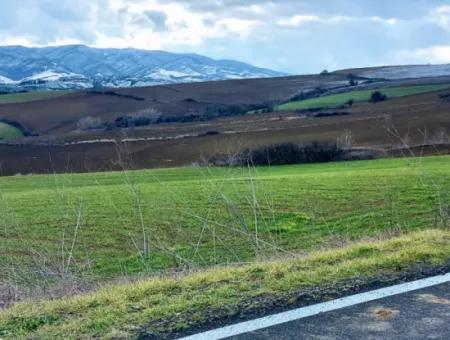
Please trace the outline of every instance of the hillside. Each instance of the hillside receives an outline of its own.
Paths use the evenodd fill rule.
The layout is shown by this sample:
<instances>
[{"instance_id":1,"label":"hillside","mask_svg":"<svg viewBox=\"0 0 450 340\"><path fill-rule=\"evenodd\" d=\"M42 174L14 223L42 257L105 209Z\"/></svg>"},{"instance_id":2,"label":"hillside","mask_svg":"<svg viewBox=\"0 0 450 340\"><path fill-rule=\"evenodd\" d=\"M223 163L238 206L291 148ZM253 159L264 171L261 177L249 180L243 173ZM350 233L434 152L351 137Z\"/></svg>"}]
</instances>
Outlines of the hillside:
<instances>
[{"instance_id":1,"label":"hillside","mask_svg":"<svg viewBox=\"0 0 450 340\"><path fill-rule=\"evenodd\" d=\"M270 256L282 253L297 253L320 247L341 237L352 240L370 236L398 227L414 230L426 228L437 223L436 204L448 201L450 177L449 156L412 159L383 160L246 169L236 168L203 168L199 167L103 173L0 177L2 213L9 228L1 231L0 245L7 257L2 257L2 263L12 265L18 261L32 265L33 254L37 251L49 261L45 265L57 270L62 232L68 241L77 233L75 257L71 271L84 270L87 262L92 273L105 277L118 276L124 271L128 274L189 266L207 266L217 263L245 262L261 256ZM148 257L144 262L140 255L148 247Z\"/></svg>"},{"instance_id":2,"label":"hillside","mask_svg":"<svg viewBox=\"0 0 450 340\"><path fill-rule=\"evenodd\" d=\"M110 91L85 91L59 96L60 92L50 92L52 95L42 95L42 99L49 96L48 100L28 101L25 94L14 103L0 106L0 118L6 118L20 122L40 135L65 133L76 130L78 120L86 116L93 116L112 121L122 115L149 108L154 108L166 116L187 116L193 113L200 114L208 107L216 105L260 105L268 102L286 100L301 89L313 88L320 85L327 87L333 87L347 82L344 76L298 76L293 77L262 79L219 81L221 82L206 82L186 84L165 85L127 89L117 89ZM0 105L3 99L13 95L0 95ZM31 93L27 95L35 98L35 94ZM52 98L54 93L56 98Z\"/></svg>"},{"instance_id":3,"label":"hillside","mask_svg":"<svg viewBox=\"0 0 450 340\"><path fill-rule=\"evenodd\" d=\"M437 77L450 76L450 64L433 65L429 64L427 65L406 65L388 66L354 69L350 69L338 71L336 73L350 73L359 77L363 77L375 79L411 79L416 78Z\"/></svg>"}]
</instances>

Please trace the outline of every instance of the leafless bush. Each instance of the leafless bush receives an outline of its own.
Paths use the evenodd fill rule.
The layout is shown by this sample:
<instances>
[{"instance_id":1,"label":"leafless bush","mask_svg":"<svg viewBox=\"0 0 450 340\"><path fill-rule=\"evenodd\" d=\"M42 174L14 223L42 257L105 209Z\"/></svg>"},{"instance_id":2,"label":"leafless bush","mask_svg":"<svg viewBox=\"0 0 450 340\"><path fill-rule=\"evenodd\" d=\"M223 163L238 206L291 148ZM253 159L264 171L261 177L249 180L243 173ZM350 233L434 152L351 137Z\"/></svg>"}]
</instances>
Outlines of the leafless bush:
<instances>
[{"instance_id":1,"label":"leafless bush","mask_svg":"<svg viewBox=\"0 0 450 340\"><path fill-rule=\"evenodd\" d=\"M351 149L353 145L353 138L351 130L347 129L345 129L344 133L340 136L337 139L337 145L341 148L345 150Z\"/></svg>"},{"instance_id":2,"label":"leafless bush","mask_svg":"<svg viewBox=\"0 0 450 340\"><path fill-rule=\"evenodd\" d=\"M115 126L125 128L130 127L145 126L151 124L157 123L162 115L157 109L151 107L146 109L145 109L129 114L119 117L115 121Z\"/></svg>"},{"instance_id":3,"label":"leafless bush","mask_svg":"<svg viewBox=\"0 0 450 340\"><path fill-rule=\"evenodd\" d=\"M88 116L80 119L77 123L77 129L81 131L90 130L100 129L104 128L104 124L101 118Z\"/></svg>"},{"instance_id":4,"label":"leafless bush","mask_svg":"<svg viewBox=\"0 0 450 340\"><path fill-rule=\"evenodd\" d=\"M428 143L431 144L444 144L449 142L450 140L449 134L445 128L440 128L428 137Z\"/></svg>"}]
</instances>

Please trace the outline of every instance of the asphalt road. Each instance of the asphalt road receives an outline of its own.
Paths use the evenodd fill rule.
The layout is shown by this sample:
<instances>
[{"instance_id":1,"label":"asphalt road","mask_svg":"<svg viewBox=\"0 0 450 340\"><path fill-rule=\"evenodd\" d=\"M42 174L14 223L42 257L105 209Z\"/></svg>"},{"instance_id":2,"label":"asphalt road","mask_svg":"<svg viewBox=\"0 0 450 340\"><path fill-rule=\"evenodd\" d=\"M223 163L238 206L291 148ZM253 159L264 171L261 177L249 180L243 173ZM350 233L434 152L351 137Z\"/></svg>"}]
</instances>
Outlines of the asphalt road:
<instances>
[{"instance_id":1,"label":"asphalt road","mask_svg":"<svg viewBox=\"0 0 450 340\"><path fill-rule=\"evenodd\" d=\"M410 340L421 339L450 339L450 282L439 285L381 299L305 318L244 334L228 338L233 340L278 339L313 339L322 340L345 339L405 339Z\"/></svg>"}]
</instances>

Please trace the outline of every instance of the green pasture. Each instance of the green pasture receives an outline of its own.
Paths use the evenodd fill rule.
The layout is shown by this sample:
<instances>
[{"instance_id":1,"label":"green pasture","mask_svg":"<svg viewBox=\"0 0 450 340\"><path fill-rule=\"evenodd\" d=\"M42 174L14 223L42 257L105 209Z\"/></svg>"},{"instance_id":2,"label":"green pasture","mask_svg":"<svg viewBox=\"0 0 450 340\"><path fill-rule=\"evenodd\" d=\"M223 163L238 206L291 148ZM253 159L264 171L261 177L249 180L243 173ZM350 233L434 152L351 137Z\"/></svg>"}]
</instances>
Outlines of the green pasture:
<instances>
[{"instance_id":1,"label":"green pasture","mask_svg":"<svg viewBox=\"0 0 450 340\"><path fill-rule=\"evenodd\" d=\"M397 87L388 87L375 89L354 91L324 96L298 101L291 101L275 107L275 110L291 110L306 109L323 108L336 107L344 105L350 100L357 102L365 102L369 101L371 94L375 91L379 91L391 98L407 96L411 95L442 90L450 88L450 84L432 84L430 85L421 85Z\"/></svg>"}]
</instances>

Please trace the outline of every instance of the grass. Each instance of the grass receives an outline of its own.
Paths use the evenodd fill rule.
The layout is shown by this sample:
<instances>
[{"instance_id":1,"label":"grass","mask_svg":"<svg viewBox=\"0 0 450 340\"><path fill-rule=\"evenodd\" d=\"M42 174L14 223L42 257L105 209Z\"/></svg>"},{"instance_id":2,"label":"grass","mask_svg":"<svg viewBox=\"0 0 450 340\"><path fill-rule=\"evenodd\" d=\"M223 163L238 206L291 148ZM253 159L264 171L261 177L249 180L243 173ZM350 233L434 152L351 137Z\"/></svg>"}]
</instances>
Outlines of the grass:
<instances>
[{"instance_id":1,"label":"grass","mask_svg":"<svg viewBox=\"0 0 450 340\"><path fill-rule=\"evenodd\" d=\"M446 263L450 257L450 231L435 229L412 233L389 240L362 242L339 249L315 252L306 257L273 262L257 263L236 268L219 268L178 278L158 278L140 281L132 284L112 285L92 293L61 300L22 303L0 313L0 336L6 339L89 338L136 338L145 327L147 334L159 337L216 319L230 317L253 312L275 304L296 303L300 292L321 284L338 284L353 279L368 280L376 275L399 273L420 264L439 265Z\"/></svg>"},{"instance_id":2,"label":"grass","mask_svg":"<svg viewBox=\"0 0 450 340\"><path fill-rule=\"evenodd\" d=\"M6 123L2 122L0 122L0 140L7 140L18 139L22 137L23 137L23 133L17 128Z\"/></svg>"},{"instance_id":3,"label":"grass","mask_svg":"<svg viewBox=\"0 0 450 340\"><path fill-rule=\"evenodd\" d=\"M379 91L388 96L389 98L400 97L441 90L450 88L450 84L433 84L431 85L422 85L398 87L391 87L367 90L354 91L320 97L307 99L305 100L289 102L275 107L275 110L286 110L309 109L327 107L335 107L345 105L349 100L353 100L356 102L365 102L369 101L371 94L375 91Z\"/></svg>"},{"instance_id":4,"label":"grass","mask_svg":"<svg viewBox=\"0 0 450 340\"><path fill-rule=\"evenodd\" d=\"M242 169L208 168L186 168L102 173L0 177L0 280L20 280L25 283L41 279L39 275L58 275L69 272L76 274L87 271L96 277L107 278L156 272L168 269L180 270L229 263L239 263L306 252L316 249L376 235L392 229L411 231L443 225L450 200L450 156L436 156L423 158L382 160Z\"/></svg>"},{"instance_id":5,"label":"grass","mask_svg":"<svg viewBox=\"0 0 450 340\"><path fill-rule=\"evenodd\" d=\"M55 98L69 94L74 92L72 91L47 91L43 92L32 92L22 93L0 94L0 104L24 103L29 102L44 100Z\"/></svg>"}]
</instances>

